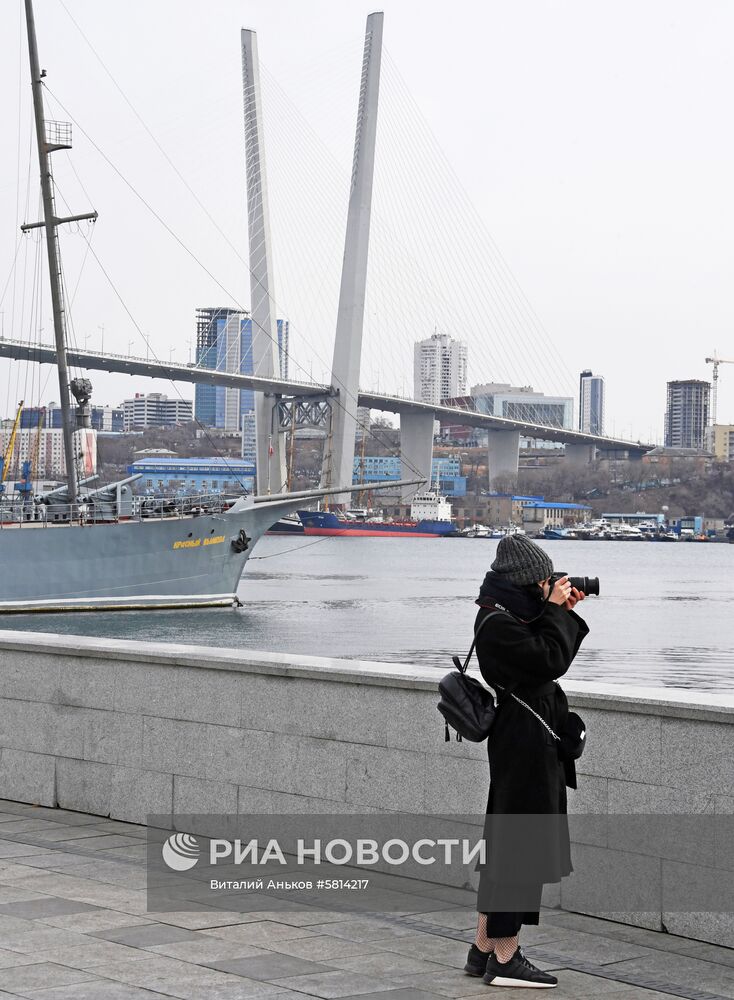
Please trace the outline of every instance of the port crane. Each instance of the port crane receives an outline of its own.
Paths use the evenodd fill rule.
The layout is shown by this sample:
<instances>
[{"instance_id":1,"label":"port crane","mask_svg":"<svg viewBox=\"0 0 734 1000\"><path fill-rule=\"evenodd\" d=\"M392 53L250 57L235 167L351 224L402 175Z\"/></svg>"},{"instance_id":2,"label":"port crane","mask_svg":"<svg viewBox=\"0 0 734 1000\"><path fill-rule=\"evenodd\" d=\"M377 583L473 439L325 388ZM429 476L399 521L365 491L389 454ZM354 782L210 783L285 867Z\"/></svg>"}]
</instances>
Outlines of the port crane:
<instances>
[{"instance_id":1,"label":"port crane","mask_svg":"<svg viewBox=\"0 0 734 1000\"><path fill-rule=\"evenodd\" d=\"M16 415L6 448L1 461L0 470L0 493L4 492L5 488L5 482L8 476L13 456L18 429L20 425L21 417L23 411L24 401L21 401L18 406Z\"/></svg>"},{"instance_id":2,"label":"port crane","mask_svg":"<svg viewBox=\"0 0 734 1000\"><path fill-rule=\"evenodd\" d=\"M718 369L720 364L734 364L734 360L719 358L715 351L713 356L705 358L706 364L713 364L712 383L712 425L716 425L717 419L717 400L718 380L719 376Z\"/></svg>"}]
</instances>

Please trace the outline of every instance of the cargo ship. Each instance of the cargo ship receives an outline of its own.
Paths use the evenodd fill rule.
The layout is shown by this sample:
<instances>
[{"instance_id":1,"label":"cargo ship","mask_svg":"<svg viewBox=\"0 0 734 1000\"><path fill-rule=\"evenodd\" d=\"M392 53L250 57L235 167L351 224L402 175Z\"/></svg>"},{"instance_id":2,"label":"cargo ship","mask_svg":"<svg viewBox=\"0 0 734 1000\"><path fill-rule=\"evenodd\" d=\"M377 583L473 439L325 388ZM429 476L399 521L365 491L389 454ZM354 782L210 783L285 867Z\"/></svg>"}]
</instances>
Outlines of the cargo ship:
<instances>
[{"instance_id":1,"label":"cargo ship","mask_svg":"<svg viewBox=\"0 0 734 1000\"><path fill-rule=\"evenodd\" d=\"M451 506L445 497L434 491L427 491L416 494L412 501L409 519L385 519L369 517L367 513L348 512L344 514L331 511L314 511L298 510L298 516L307 535L365 537L413 537L430 538L454 536L458 533L452 514Z\"/></svg>"}]
</instances>

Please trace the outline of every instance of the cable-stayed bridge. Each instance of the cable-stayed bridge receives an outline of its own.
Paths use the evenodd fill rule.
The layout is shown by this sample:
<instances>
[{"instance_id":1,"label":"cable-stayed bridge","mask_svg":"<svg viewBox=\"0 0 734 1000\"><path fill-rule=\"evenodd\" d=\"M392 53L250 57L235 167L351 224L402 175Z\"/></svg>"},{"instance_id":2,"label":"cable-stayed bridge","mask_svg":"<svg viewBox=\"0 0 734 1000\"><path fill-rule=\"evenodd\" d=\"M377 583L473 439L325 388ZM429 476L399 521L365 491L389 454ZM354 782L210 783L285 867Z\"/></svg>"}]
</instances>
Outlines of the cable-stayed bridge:
<instances>
[{"instance_id":1,"label":"cable-stayed bridge","mask_svg":"<svg viewBox=\"0 0 734 1000\"><path fill-rule=\"evenodd\" d=\"M383 14L375 13L367 18L334 348L330 380L322 383L280 378L273 266L257 39L254 31L241 31L246 161L250 285L251 301L253 375L114 354L68 349L68 361L74 367L255 391L258 492L278 492L286 482L284 433L294 426L318 425L327 433L321 483L327 488L351 482L358 406L399 414L402 473L404 479L421 477L430 482L435 420L440 419L487 430L490 483L517 476L520 436L563 443L567 459L576 464L590 462L598 451L638 457L654 445L589 434L527 420L513 420L466 409L420 402L401 396L360 389L360 380L370 239L382 53ZM51 364L57 362L54 346L0 339L0 356ZM513 317L505 309L506 340L521 360L525 345L513 330Z\"/></svg>"},{"instance_id":2,"label":"cable-stayed bridge","mask_svg":"<svg viewBox=\"0 0 734 1000\"><path fill-rule=\"evenodd\" d=\"M413 416L430 420L432 437L434 420L445 420L494 432L502 432L565 444L566 456L577 463L591 461L595 451L625 453L632 457L639 457L655 445L615 437L586 434L576 430L541 424L525 420L514 420L456 407L429 404L400 396L359 389L356 405L374 410L399 414L402 427ZM125 355L87 351L70 348L67 352L70 365L82 369L127 374L185 383L219 385L231 388L252 390L278 402L282 407L289 408L296 402L311 403L336 399L340 393L334 386L313 382L223 372L188 364L176 364ZM56 364L56 348L49 344L32 344L21 340L0 339L0 357L46 364ZM517 464L498 467L497 440L490 437L489 451L492 476L517 472Z\"/></svg>"}]
</instances>

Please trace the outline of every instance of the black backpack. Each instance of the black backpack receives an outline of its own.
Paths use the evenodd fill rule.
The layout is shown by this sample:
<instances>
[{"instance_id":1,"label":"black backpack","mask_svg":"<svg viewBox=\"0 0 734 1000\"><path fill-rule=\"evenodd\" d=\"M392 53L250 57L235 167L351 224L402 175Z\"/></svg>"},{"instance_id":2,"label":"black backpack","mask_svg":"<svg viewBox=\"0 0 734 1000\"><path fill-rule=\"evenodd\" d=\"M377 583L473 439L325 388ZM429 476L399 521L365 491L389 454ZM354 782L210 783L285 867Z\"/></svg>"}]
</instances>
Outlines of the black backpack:
<instances>
[{"instance_id":1,"label":"black backpack","mask_svg":"<svg viewBox=\"0 0 734 1000\"><path fill-rule=\"evenodd\" d=\"M449 725L456 731L456 741L465 739L474 742L482 742L488 737L495 715L495 701L491 692L473 677L468 676L467 670L479 633L487 620L503 612L493 611L481 621L475 633L471 647L463 664L456 654L452 659L457 669L445 675L438 684L440 699L437 706L445 721L445 742L450 740Z\"/></svg>"}]
</instances>

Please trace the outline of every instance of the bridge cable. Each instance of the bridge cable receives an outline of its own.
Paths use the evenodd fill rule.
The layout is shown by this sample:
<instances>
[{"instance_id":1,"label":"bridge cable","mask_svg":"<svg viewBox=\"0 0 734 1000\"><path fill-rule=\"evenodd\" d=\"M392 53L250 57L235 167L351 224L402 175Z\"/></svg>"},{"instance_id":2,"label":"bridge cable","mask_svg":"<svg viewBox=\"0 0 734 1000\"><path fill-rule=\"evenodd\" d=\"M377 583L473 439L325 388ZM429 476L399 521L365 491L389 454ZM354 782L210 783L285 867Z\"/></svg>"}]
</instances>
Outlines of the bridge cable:
<instances>
[{"instance_id":1,"label":"bridge cable","mask_svg":"<svg viewBox=\"0 0 734 1000\"><path fill-rule=\"evenodd\" d=\"M47 90L74 124L124 183L177 243L211 279L242 311L247 312L237 299L207 267L164 220L126 177L79 123L56 95L55 96L45 84ZM337 397L331 397L332 405L338 405L348 412L345 404ZM418 476L419 470L406 460L405 465ZM138 326L138 331L146 344L149 342ZM272 342L274 338L267 332L263 330ZM356 405L356 397L352 397L353 401ZM96 256L91 247L92 256ZM297 361L298 368L303 368Z\"/></svg>"}]
</instances>

